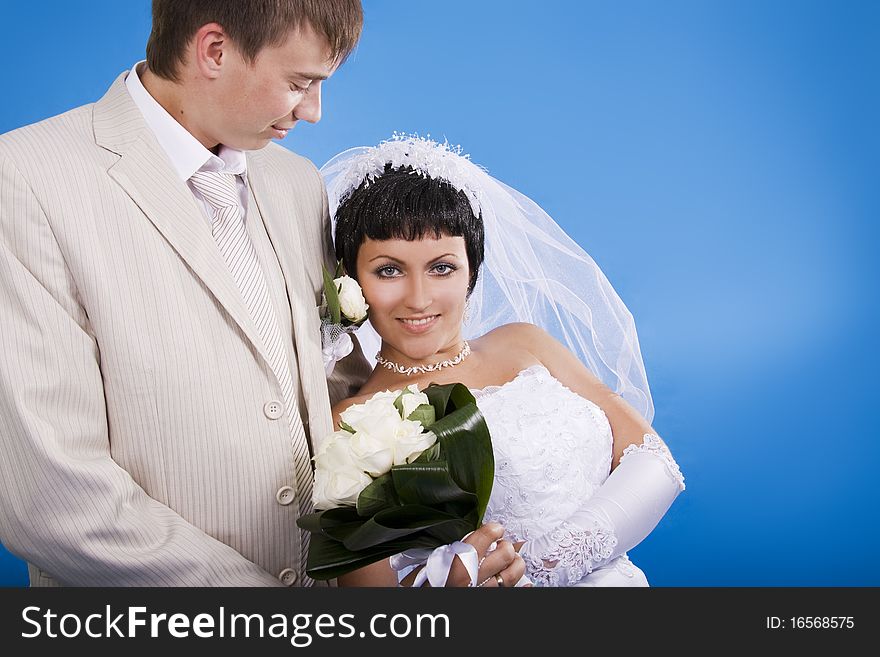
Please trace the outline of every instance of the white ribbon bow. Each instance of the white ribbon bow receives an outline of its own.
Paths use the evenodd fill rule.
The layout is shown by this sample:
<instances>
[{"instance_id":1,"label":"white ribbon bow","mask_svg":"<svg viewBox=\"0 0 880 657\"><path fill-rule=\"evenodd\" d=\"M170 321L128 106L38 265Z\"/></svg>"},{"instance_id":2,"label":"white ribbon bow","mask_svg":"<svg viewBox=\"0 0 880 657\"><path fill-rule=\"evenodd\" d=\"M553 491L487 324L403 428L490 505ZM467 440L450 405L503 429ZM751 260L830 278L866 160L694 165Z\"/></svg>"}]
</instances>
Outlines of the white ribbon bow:
<instances>
[{"instance_id":1,"label":"white ribbon bow","mask_svg":"<svg viewBox=\"0 0 880 657\"><path fill-rule=\"evenodd\" d=\"M476 549L472 545L459 541L450 544L444 545L432 550L423 549L406 551L390 558L391 568L398 572L399 579L403 578L417 566L423 564L427 565L418 573L412 587L420 587L427 581L434 587L444 587L456 555L462 562L470 578L470 586L476 586L478 574L478 557Z\"/></svg>"},{"instance_id":2,"label":"white ribbon bow","mask_svg":"<svg viewBox=\"0 0 880 657\"><path fill-rule=\"evenodd\" d=\"M336 362L344 358L352 352L353 348L353 343L349 333L341 333L335 341L330 341L322 347L322 358L327 378L331 375L335 367Z\"/></svg>"},{"instance_id":3,"label":"white ribbon bow","mask_svg":"<svg viewBox=\"0 0 880 657\"><path fill-rule=\"evenodd\" d=\"M468 573L471 587L478 587L477 583L479 563L476 549L472 545L458 541L451 544L444 545L433 550L427 549L414 549L393 555L389 560L391 568L398 573L399 583L419 565L426 564L424 568L418 573L411 587L420 587L427 581L434 587L444 587L456 555L460 558ZM525 573L515 584L514 587L521 587L531 585L531 581ZM487 550L487 554L491 553L498 543L493 542Z\"/></svg>"}]
</instances>

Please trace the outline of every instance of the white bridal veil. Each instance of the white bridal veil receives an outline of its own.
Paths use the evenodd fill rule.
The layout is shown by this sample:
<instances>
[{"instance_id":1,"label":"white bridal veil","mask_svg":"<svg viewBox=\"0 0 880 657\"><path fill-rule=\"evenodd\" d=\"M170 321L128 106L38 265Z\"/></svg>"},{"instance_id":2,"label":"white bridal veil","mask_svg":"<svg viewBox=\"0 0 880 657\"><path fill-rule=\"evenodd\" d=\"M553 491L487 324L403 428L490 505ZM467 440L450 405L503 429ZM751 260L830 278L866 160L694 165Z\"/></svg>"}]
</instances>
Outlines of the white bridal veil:
<instances>
[{"instance_id":1,"label":"white bridal veil","mask_svg":"<svg viewBox=\"0 0 880 657\"><path fill-rule=\"evenodd\" d=\"M455 148L420 137L397 134L376 146L352 148L334 157L320 169L327 186L331 217L344 199L366 179L371 180L384 172L386 162L395 167L409 165L422 175L443 179L467 194L476 215L482 214L485 230L485 261L469 303L469 312L464 327L464 338L475 338L502 324L525 321L541 327L566 345L597 376L651 422L653 418L653 406L633 317L594 260L551 219L534 201L494 178ZM379 338L367 323L357 333L368 359L378 350Z\"/></svg>"}]
</instances>

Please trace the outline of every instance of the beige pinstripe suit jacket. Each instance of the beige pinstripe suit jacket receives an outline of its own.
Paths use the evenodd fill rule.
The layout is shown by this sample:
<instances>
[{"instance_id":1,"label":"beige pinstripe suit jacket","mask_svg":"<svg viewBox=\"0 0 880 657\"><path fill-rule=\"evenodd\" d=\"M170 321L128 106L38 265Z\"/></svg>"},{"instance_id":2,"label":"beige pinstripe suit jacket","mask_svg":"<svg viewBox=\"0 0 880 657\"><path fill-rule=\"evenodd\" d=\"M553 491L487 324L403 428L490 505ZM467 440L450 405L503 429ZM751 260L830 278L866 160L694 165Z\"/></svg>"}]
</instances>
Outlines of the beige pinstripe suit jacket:
<instances>
[{"instance_id":1,"label":"beige pinstripe suit jacket","mask_svg":"<svg viewBox=\"0 0 880 657\"><path fill-rule=\"evenodd\" d=\"M178 178L124 87L124 73L99 102L0 136L0 431L0 539L9 550L28 561L32 585L279 586L278 573L299 563L297 503L279 503L275 493L294 480L293 457L285 420L271 420L263 410L268 401L283 399L243 301L211 237L209 226L189 189ZM313 164L275 145L247 154L252 216L261 217L278 261L262 264L281 272L289 301L293 338L288 346L298 369L304 421L313 442L331 431L330 402L321 359L318 313L322 259L329 259L327 203L321 179ZM368 372L358 348L329 382L333 400L353 394Z\"/></svg>"}]
</instances>

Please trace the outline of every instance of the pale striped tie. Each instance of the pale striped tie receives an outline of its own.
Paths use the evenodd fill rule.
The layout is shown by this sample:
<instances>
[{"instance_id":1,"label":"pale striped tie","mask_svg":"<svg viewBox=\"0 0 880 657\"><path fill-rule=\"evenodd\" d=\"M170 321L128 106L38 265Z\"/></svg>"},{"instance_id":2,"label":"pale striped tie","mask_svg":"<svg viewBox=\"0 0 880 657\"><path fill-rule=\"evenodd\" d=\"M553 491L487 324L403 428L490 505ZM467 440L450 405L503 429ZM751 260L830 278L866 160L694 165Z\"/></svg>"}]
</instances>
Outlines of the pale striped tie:
<instances>
[{"instance_id":1,"label":"pale striped tie","mask_svg":"<svg viewBox=\"0 0 880 657\"><path fill-rule=\"evenodd\" d=\"M284 400L293 449L297 491L300 514L312 512L312 474L309 450L295 395L289 363L276 316L270 301L267 284L245 225L235 175L208 171L198 171L189 179L213 209L212 232L221 253L239 289L265 347L270 365L280 384ZM311 586L314 582L305 575L309 538L308 531L301 530L302 549L298 580L301 586Z\"/></svg>"}]
</instances>

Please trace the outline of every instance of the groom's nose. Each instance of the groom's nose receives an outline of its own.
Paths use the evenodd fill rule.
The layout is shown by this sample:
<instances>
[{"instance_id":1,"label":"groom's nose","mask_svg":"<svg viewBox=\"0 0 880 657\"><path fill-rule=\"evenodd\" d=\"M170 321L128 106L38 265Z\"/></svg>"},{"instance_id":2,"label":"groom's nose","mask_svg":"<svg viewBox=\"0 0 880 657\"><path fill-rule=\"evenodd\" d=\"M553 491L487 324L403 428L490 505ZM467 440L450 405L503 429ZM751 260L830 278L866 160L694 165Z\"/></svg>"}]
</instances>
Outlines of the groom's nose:
<instances>
[{"instance_id":1,"label":"groom's nose","mask_svg":"<svg viewBox=\"0 0 880 657\"><path fill-rule=\"evenodd\" d=\"M308 92L303 97L299 103L293 108L293 117L298 120L303 120L310 123L317 123L321 118L321 86L320 81L315 81L311 86Z\"/></svg>"}]
</instances>

